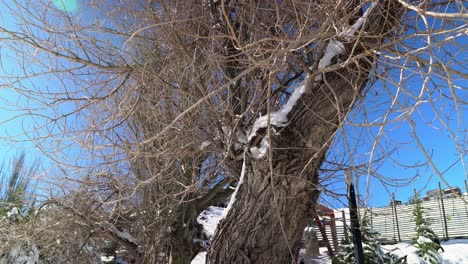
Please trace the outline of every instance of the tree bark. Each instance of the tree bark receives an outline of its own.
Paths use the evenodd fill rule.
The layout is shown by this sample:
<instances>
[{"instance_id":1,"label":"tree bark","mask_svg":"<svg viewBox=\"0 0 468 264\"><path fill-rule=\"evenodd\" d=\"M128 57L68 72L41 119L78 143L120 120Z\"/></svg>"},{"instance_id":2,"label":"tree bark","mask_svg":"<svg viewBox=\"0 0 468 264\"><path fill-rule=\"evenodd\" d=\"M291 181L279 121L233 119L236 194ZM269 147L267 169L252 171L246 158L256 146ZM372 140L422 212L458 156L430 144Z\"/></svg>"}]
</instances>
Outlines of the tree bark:
<instances>
[{"instance_id":1,"label":"tree bark","mask_svg":"<svg viewBox=\"0 0 468 264\"><path fill-rule=\"evenodd\" d=\"M194 227L196 219L196 211L190 208L187 211L187 215L181 217L173 226L174 231L171 234L171 247L170 251L169 264L187 264L191 262L192 258L192 251L193 239Z\"/></svg>"},{"instance_id":2,"label":"tree bark","mask_svg":"<svg viewBox=\"0 0 468 264\"><path fill-rule=\"evenodd\" d=\"M271 148L270 154L259 160L253 158L247 153L245 162L247 172L244 178L244 183L240 185L235 201L227 216L219 225L208 256L208 263L253 263L257 264L268 263L292 263L304 230L318 198L318 171L323 161L331 140L367 82L373 56L366 52L365 42L374 46L380 43L394 22L393 15L397 8L379 5L369 19L364 30L374 36L380 37L362 39L357 43L345 43L346 52L341 56L342 61L354 56L353 62L345 68L339 67L335 71L326 73L320 82L311 77L307 81L306 90L288 115L288 126L281 128L275 128L278 133L271 132L270 142Z\"/></svg>"}]
</instances>

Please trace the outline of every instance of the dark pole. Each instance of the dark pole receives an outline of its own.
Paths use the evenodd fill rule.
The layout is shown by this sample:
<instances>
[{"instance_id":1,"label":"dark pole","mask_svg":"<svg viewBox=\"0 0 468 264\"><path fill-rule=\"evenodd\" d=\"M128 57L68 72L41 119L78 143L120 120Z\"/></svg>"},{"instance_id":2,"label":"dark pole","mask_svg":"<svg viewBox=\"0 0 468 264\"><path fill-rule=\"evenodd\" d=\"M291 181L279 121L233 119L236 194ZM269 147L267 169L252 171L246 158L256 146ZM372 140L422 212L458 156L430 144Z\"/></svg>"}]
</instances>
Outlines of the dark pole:
<instances>
[{"instance_id":1,"label":"dark pole","mask_svg":"<svg viewBox=\"0 0 468 264\"><path fill-rule=\"evenodd\" d=\"M445 238L447 241L449 236L448 234L448 230L446 216L444 203L443 198L443 194L440 182L438 183L439 187L440 199L442 207L443 218L444 224L445 234Z\"/></svg>"},{"instance_id":2,"label":"dark pole","mask_svg":"<svg viewBox=\"0 0 468 264\"><path fill-rule=\"evenodd\" d=\"M468 193L468 187L467 180L464 180L466 192Z\"/></svg>"},{"instance_id":3,"label":"dark pole","mask_svg":"<svg viewBox=\"0 0 468 264\"><path fill-rule=\"evenodd\" d=\"M362 243L362 238L360 228L357 211L356 196L355 194L353 181L352 177L352 173L350 169L345 170L346 177L347 189L349 205L351 225L351 230L353 238L355 261L356 264L364 264L364 257Z\"/></svg>"},{"instance_id":4,"label":"dark pole","mask_svg":"<svg viewBox=\"0 0 468 264\"><path fill-rule=\"evenodd\" d=\"M349 237L348 239L347 227L345 213L344 209L342 212L343 227L344 231L345 240L348 241Z\"/></svg>"},{"instance_id":5,"label":"dark pole","mask_svg":"<svg viewBox=\"0 0 468 264\"><path fill-rule=\"evenodd\" d=\"M393 203L393 207L395 214L396 225L398 237L399 242L401 242L401 239L399 227L398 217L396 205L395 195L396 194L392 193L393 202L391 203Z\"/></svg>"}]
</instances>

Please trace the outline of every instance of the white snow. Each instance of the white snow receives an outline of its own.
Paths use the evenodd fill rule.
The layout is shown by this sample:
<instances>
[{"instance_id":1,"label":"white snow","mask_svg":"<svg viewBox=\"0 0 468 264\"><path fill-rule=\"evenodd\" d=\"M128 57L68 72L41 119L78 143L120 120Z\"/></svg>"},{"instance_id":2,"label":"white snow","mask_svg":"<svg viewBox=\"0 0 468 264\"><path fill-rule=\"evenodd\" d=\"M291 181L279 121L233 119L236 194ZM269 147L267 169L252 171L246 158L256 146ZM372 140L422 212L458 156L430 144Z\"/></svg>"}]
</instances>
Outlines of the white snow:
<instances>
[{"instance_id":1,"label":"white snow","mask_svg":"<svg viewBox=\"0 0 468 264\"><path fill-rule=\"evenodd\" d=\"M463 264L468 263L468 239L456 239L442 242L441 243L442 247L444 248L445 252L439 252L439 255L443 263L458 264ZM392 250L396 255L401 256L408 255L408 264L415 264L426 263L416 254L416 248L409 243L402 242L394 245L388 245L382 246L387 250Z\"/></svg>"},{"instance_id":2,"label":"white snow","mask_svg":"<svg viewBox=\"0 0 468 264\"><path fill-rule=\"evenodd\" d=\"M324 247L320 247L319 250L320 255L312 258L308 259L305 258L305 249L302 249L300 250L298 260L303 260L305 264L316 264L327 263L325 264L331 263L331 260L329 256L328 255L328 250Z\"/></svg>"},{"instance_id":3,"label":"white snow","mask_svg":"<svg viewBox=\"0 0 468 264\"><path fill-rule=\"evenodd\" d=\"M331 64L331 60L337 55L341 54L345 49L344 44L334 39L331 39L326 47L324 55L322 57L319 62L318 69L322 69L330 65ZM316 79L317 81L317 77L321 76L322 75L317 75Z\"/></svg>"},{"instance_id":4,"label":"white snow","mask_svg":"<svg viewBox=\"0 0 468 264\"><path fill-rule=\"evenodd\" d=\"M349 37L353 36L356 31L362 26L367 19L371 11L376 7L377 3L377 1L374 1L365 12L362 17L359 18L351 27L346 30L341 34L340 35L344 36Z\"/></svg>"},{"instance_id":5,"label":"white snow","mask_svg":"<svg viewBox=\"0 0 468 264\"><path fill-rule=\"evenodd\" d=\"M206 252L202 252L198 253L196 257L191 261L191 264L205 264L206 262Z\"/></svg>"},{"instance_id":6,"label":"white snow","mask_svg":"<svg viewBox=\"0 0 468 264\"><path fill-rule=\"evenodd\" d=\"M252 155L255 159L261 159L268 151L269 145L268 140L269 142L268 137L264 137L261 142L260 144L260 148L255 147L251 147L250 150L250 151Z\"/></svg>"},{"instance_id":7,"label":"white snow","mask_svg":"<svg viewBox=\"0 0 468 264\"><path fill-rule=\"evenodd\" d=\"M419 238L418 236L417 243L421 244L428 243L433 243L432 240L426 237L422 236L420 236Z\"/></svg>"},{"instance_id":8,"label":"white snow","mask_svg":"<svg viewBox=\"0 0 468 264\"><path fill-rule=\"evenodd\" d=\"M255 122L248 136L247 141L250 142L260 128L264 128L268 126L268 120L270 119L271 124L277 126L284 126L288 123L287 116L297 101L305 91L308 75L305 81L301 82L295 89L293 93L286 103L279 110L267 115L259 117ZM344 44L336 39L334 38L329 40L324 53L318 64L318 70L323 69L331 65L332 59L338 55L342 54L345 50ZM352 25L347 29L340 33L339 36L350 37L354 35L356 31L360 29L365 22L371 12L377 4L375 0L360 18ZM264 137L261 142L260 148L256 147L252 147L250 151L255 159L259 159L265 156L269 147L268 138ZM321 73L315 76L315 82L321 81L323 77Z\"/></svg>"},{"instance_id":9,"label":"white snow","mask_svg":"<svg viewBox=\"0 0 468 264\"><path fill-rule=\"evenodd\" d=\"M301 82L299 85L294 88L294 91L291 95L288 100L279 110L261 117L257 118L247 138L248 142L254 137L259 129L268 127L268 121L269 119L271 124L280 127L287 125L288 120L287 116L303 93L305 92L306 86L306 80ZM260 159L266 154L269 147L268 138L264 137L261 142L260 148L254 147L250 148L250 151L256 159Z\"/></svg>"},{"instance_id":10,"label":"white snow","mask_svg":"<svg viewBox=\"0 0 468 264\"><path fill-rule=\"evenodd\" d=\"M225 209L225 208L213 206L210 206L197 217L197 222L203 225L203 228L205 233L210 240L214 235L218 224L222 216Z\"/></svg>"},{"instance_id":11,"label":"white snow","mask_svg":"<svg viewBox=\"0 0 468 264\"><path fill-rule=\"evenodd\" d=\"M297 101L305 91L306 86L306 82L302 81L294 90L294 91L286 103L279 110L274 112L270 114L270 121L272 125L279 126L285 126L287 122L287 116ZM248 142L255 136L257 131L261 128L264 128L268 126L268 115L266 115L258 118L255 122L248 137Z\"/></svg>"},{"instance_id":12,"label":"white snow","mask_svg":"<svg viewBox=\"0 0 468 264\"><path fill-rule=\"evenodd\" d=\"M319 62L318 69L323 69L326 67L330 66L332 59L336 56L342 54L345 50L344 44L336 39L330 39L326 47L325 52ZM375 0L371 5L365 12L362 17L361 17L351 26L343 32L338 35L350 38L349 37L353 36L358 29L362 26L367 19L370 13L375 7L378 4ZM318 74L313 80L318 81L322 80L322 75Z\"/></svg>"},{"instance_id":13,"label":"white snow","mask_svg":"<svg viewBox=\"0 0 468 264\"><path fill-rule=\"evenodd\" d=\"M442 247L444 248L445 252L439 252L441 263L452 264L464 264L468 263L468 239L455 239L450 241L441 242ZM427 263L418 256L416 252L416 248L409 243L402 242L397 244L391 245L386 245L382 246L384 250L389 251L401 257L407 255L408 264L422 264ZM324 264L331 264L331 259L324 257L326 256L326 252L324 248L320 248L321 256L318 257L305 262L305 264L315 264L319 263ZM205 263L203 262L197 262L196 264Z\"/></svg>"},{"instance_id":14,"label":"white snow","mask_svg":"<svg viewBox=\"0 0 468 264\"><path fill-rule=\"evenodd\" d=\"M209 141L206 141L202 142L199 148L200 151L203 150L211 144L211 142Z\"/></svg>"},{"instance_id":15,"label":"white snow","mask_svg":"<svg viewBox=\"0 0 468 264\"><path fill-rule=\"evenodd\" d=\"M114 258L114 256L101 256L101 260L107 262L109 262L113 260Z\"/></svg>"},{"instance_id":16,"label":"white snow","mask_svg":"<svg viewBox=\"0 0 468 264\"><path fill-rule=\"evenodd\" d=\"M24 217L23 213L17 207L13 207L12 209L7 212L7 218L11 221L22 221Z\"/></svg>"}]
</instances>

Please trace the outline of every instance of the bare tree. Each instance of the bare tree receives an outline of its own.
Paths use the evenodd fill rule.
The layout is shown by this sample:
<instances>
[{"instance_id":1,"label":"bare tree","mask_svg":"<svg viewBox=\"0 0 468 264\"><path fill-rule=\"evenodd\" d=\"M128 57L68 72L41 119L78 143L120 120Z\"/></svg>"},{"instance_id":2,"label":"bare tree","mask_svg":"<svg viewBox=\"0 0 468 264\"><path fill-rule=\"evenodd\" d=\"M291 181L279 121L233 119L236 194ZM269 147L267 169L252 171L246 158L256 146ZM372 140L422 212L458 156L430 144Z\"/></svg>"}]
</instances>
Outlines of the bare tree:
<instances>
[{"instance_id":1,"label":"bare tree","mask_svg":"<svg viewBox=\"0 0 468 264\"><path fill-rule=\"evenodd\" d=\"M456 42L466 31L466 13L460 1L409 2L400 1L206 1L201 3L190 1L130 1L123 3L97 2L81 13L64 12L47 3L16 3L8 5L19 21L17 28L0 28L11 55L25 59L21 73L8 73L2 86L17 90L27 102L24 113L35 120L27 133L45 153L60 165L63 178L53 183L60 186L63 194L55 195L56 203L86 224L91 236L105 236L119 243L143 263L188 263L192 257L193 239L197 232L196 217L201 211L233 194L225 218L221 223L211 246L209 263L286 263L292 260L305 226L324 187L320 185L321 169L355 167L360 163L363 170L384 180L375 169L374 161L391 156L382 136L385 127L393 121L404 120L411 126L416 141L436 173L443 176L418 138L410 115L423 103L432 104L438 119L452 136L463 165L465 138L453 131L433 92L451 103L460 123L459 128L464 128L462 107L467 103L457 78L466 78L466 70L457 55L461 49ZM371 141L359 136L355 141L369 144L371 154L367 160L360 160L353 154L355 148L342 127L357 125L361 127L381 127ZM388 104L374 108L364 103L374 93L386 94ZM408 87L416 74L423 81L420 90ZM331 148L344 146L344 155L327 155ZM80 211L69 205L69 198L79 196ZM44 78L52 78L52 88L40 84ZM361 122L375 111L380 113L369 121ZM422 37L425 45L415 45ZM81 152L67 151L74 146ZM237 186L234 194L229 185ZM400 110L403 114L393 119Z\"/></svg>"}]
</instances>

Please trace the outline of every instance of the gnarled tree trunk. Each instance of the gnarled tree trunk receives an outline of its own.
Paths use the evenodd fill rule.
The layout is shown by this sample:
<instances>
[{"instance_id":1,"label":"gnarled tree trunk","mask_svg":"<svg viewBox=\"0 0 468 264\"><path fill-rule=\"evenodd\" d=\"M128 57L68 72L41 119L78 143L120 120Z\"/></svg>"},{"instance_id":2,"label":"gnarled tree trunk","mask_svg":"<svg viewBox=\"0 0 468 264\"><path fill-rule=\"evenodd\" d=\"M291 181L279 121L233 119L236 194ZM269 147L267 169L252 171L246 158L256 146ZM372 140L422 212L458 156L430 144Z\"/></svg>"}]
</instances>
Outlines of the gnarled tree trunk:
<instances>
[{"instance_id":1,"label":"gnarled tree trunk","mask_svg":"<svg viewBox=\"0 0 468 264\"><path fill-rule=\"evenodd\" d=\"M317 186L318 172L330 143L334 135L353 106L367 81L372 62L372 54L366 50L371 45L375 48L388 36L388 32L395 23L393 15L398 10L392 0L392 4L380 4L373 10L364 27L367 36L372 35L373 37L363 37L356 42L344 44L345 50L338 58L344 61L353 56L353 60L344 67L337 66L335 71L324 74L322 78L309 77L305 82L306 90L288 114L288 123L285 127L275 128L278 133L271 132L270 138L271 152L261 159L254 159L247 151L245 159L246 172L243 183L239 187L235 200L227 216L219 225L208 258L208 263L253 263L257 264L270 263L291 263L318 196Z\"/></svg>"}]
</instances>

